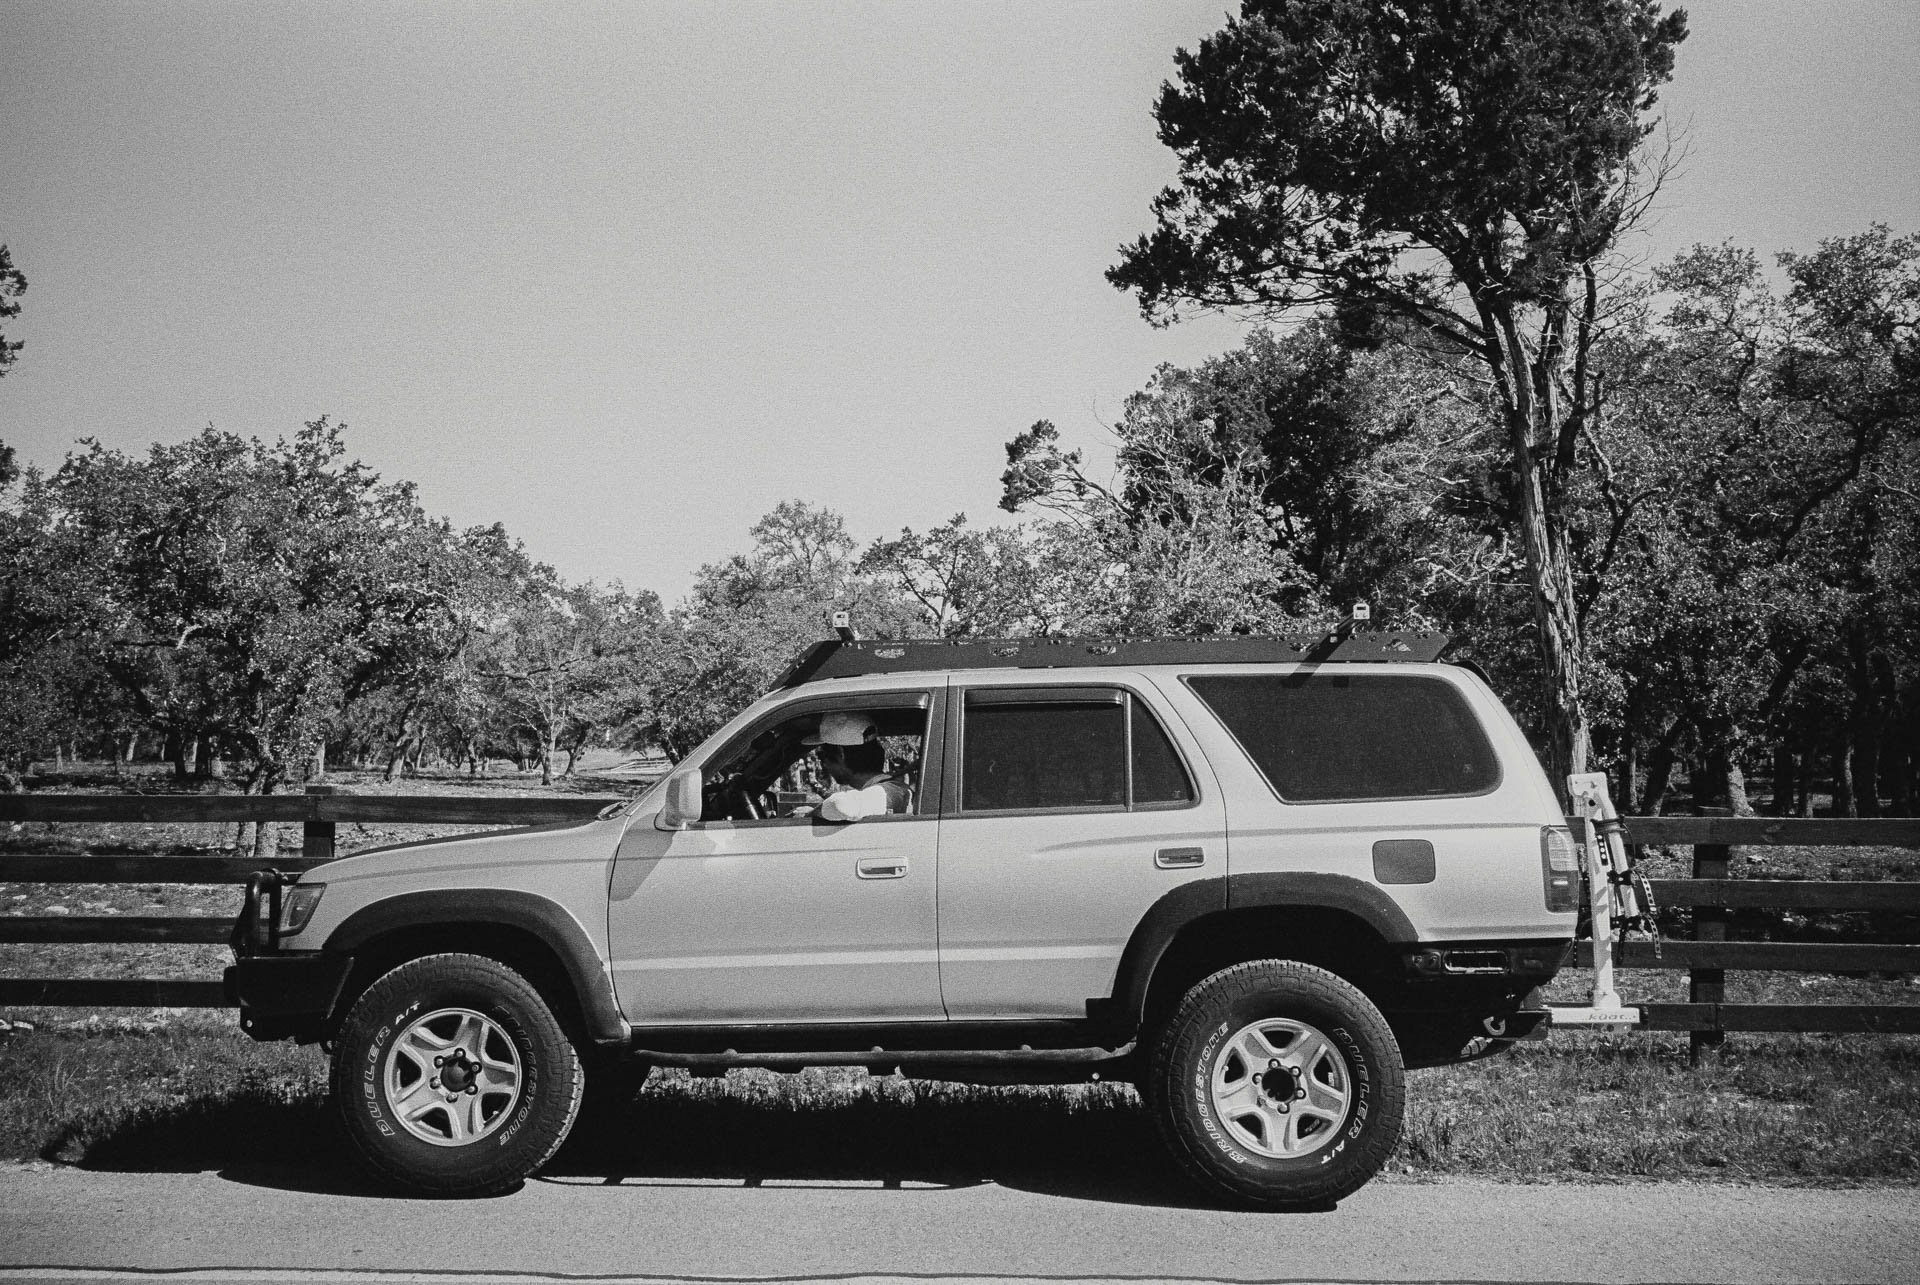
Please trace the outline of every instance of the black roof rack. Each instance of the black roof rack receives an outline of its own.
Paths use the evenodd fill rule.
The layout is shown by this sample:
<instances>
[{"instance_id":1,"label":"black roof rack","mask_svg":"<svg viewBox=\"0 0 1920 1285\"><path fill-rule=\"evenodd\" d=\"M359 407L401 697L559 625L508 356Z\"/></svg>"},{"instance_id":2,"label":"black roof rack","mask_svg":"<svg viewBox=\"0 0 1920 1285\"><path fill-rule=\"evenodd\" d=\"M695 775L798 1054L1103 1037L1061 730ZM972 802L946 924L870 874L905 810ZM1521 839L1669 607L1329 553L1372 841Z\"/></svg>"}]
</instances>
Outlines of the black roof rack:
<instances>
[{"instance_id":1,"label":"black roof rack","mask_svg":"<svg viewBox=\"0 0 1920 1285\"><path fill-rule=\"evenodd\" d=\"M1199 637L1117 639L1052 637L913 640L827 640L813 644L796 659L774 686L784 688L819 679L950 669L1019 669L1161 664L1250 663L1428 662L1436 660L1450 644L1449 636L1435 632L1333 632L1321 635L1283 636L1222 635Z\"/></svg>"}]
</instances>

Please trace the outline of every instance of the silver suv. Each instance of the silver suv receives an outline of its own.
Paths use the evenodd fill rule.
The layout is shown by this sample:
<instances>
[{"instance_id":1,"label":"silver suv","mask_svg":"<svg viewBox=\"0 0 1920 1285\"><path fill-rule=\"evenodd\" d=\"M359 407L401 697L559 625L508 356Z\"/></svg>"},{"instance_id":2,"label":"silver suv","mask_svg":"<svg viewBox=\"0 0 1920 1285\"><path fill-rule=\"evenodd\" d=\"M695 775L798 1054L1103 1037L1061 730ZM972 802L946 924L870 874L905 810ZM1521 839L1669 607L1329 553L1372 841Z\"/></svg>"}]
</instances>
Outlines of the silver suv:
<instances>
[{"instance_id":1,"label":"silver suv","mask_svg":"<svg viewBox=\"0 0 1920 1285\"><path fill-rule=\"evenodd\" d=\"M921 1077L999 1082L1133 1081L1179 1165L1220 1196L1270 1207L1323 1205L1360 1187L1387 1161L1402 1127L1405 1068L1474 1056L1527 1034L1542 1018L1529 994L1560 968L1573 935L1579 876L1560 806L1520 729L1474 671L1436 661L1443 638L1374 633L1323 639L826 641L646 794L597 820L378 849L320 866L289 886L257 875L239 926L228 987L254 1037L329 1041L334 1095L355 1148L376 1174L411 1190L474 1195L507 1189L546 1162L591 1101L631 1095L649 1067L852 1065ZM863 727L896 809L840 824L821 816L818 742Z\"/></svg>"}]
</instances>

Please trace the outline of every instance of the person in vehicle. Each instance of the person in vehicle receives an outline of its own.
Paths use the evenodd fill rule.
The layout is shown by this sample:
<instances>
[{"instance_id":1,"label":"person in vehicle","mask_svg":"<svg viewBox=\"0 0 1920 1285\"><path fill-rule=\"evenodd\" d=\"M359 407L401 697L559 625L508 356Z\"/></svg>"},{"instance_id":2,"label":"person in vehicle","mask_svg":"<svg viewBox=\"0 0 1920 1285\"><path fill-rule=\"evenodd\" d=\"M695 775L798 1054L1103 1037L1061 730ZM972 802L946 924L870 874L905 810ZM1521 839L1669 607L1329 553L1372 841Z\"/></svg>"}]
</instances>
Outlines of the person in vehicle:
<instances>
[{"instance_id":1,"label":"person in vehicle","mask_svg":"<svg viewBox=\"0 0 1920 1285\"><path fill-rule=\"evenodd\" d=\"M824 715L817 732L804 738L803 744L815 746L817 759L823 771L838 788L821 800L816 813L824 820L848 822L875 815L909 812L912 794L907 786L886 772L886 751L872 718L856 712L835 712Z\"/></svg>"}]
</instances>

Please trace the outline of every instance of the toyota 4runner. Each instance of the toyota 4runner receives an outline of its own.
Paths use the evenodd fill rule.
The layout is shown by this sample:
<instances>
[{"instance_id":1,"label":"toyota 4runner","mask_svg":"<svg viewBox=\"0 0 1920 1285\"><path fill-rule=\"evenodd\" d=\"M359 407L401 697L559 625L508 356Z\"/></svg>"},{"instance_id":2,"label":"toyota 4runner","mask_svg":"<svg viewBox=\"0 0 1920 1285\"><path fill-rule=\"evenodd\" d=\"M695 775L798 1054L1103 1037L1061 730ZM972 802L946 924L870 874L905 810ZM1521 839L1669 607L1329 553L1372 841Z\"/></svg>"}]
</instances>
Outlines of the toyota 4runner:
<instances>
[{"instance_id":1,"label":"toyota 4runner","mask_svg":"<svg viewBox=\"0 0 1920 1285\"><path fill-rule=\"evenodd\" d=\"M781 682L638 798L593 820L373 849L291 877L263 871L250 882L227 986L254 1038L322 1041L331 1055L332 1093L356 1152L377 1175L410 1190L469 1196L507 1189L550 1159L586 1101L634 1092L648 1068L862 1066L873 1072L988 1083L1132 1080L1180 1167L1222 1197L1272 1207L1326 1204L1366 1183L1391 1154L1403 1122L1404 1068L1472 1057L1528 1034L1543 1017L1530 996L1567 958L1581 890L1575 849L1554 793L1519 728L1475 671L1436 661L1445 640L1429 634L1340 634L1321 639L828 641L806 651ZM815 746L825 717L877 739L904 809L837 824L819 815Z\"/></svg>"}]
</instances>

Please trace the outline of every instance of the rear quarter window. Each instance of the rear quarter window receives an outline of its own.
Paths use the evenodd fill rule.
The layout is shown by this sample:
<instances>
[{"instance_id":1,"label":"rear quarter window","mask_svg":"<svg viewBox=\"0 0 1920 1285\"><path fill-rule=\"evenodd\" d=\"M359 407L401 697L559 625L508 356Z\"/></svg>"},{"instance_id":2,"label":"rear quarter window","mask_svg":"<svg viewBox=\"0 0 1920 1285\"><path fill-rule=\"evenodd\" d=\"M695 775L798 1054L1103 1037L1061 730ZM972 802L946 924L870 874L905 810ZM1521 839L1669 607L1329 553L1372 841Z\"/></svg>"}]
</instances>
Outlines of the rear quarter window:
<instances>
[{"instance_id":1,"label":"rear quarter window","mask_svg":"<svg viewBox=\"0 0 1920 1285\"><path fill-rule=\"evenodd\" d=\"M1498 758L1464 696L1443 680L1415 675L1346 675L1318 673L1282 675L1191 675L1182 679L1230 732L1283 801L1297 803L1426 798L1483 794L1497 787L1502 776Z\"/></svg>"}]
</instances>

